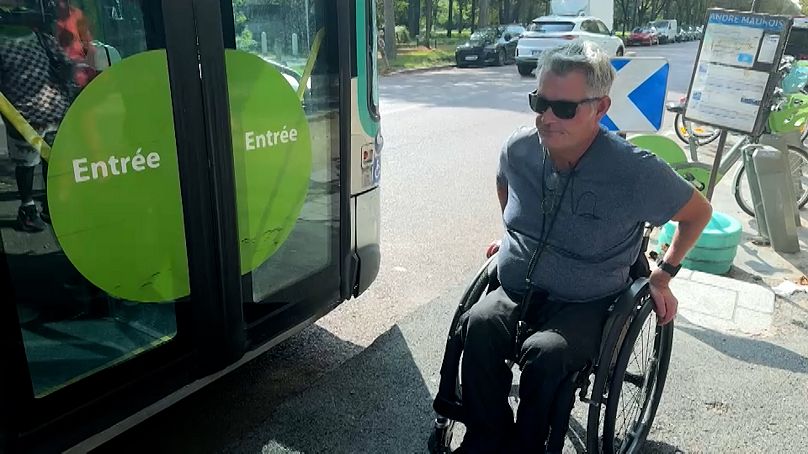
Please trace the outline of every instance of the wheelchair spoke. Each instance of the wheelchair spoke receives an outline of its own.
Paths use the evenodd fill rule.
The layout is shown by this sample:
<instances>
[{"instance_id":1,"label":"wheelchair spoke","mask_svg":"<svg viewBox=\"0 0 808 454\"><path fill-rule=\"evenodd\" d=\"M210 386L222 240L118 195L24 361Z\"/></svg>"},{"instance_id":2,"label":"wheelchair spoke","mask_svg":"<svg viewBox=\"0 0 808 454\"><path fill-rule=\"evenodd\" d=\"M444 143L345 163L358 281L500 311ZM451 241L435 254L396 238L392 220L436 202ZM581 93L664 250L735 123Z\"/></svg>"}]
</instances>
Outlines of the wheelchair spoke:
<instances>
[{"instance_id":1,"label":"wheelchair spoke","mask_svg":"<svg viewBox=\"0 0 808 454\"><path fill-rule=\"evenodd\" d=\"M643 391L641 387L630 389L625 388L621 389L620 402L622 410L620 416L622 420L618 434L621 435L627 433L634 425L636 419L642 408L642 403L640 399ZM629 405L630 409L625 408Z\"/></svg>"},{"instance_id":2,"label":"wheelchair spoke","mask_svg":"<svg viewBox=\"0 0 808 454\"><path fill-rule=\"evenodd\" d=\"M620 429L614 434L613 444L615 453L625 452L629 450L641 431L643 426L642 416L645 410L647 396L653 385L653 375L657 367L655 358L657 330L654 317L649 317L642 327L633 347L627 369L624 373L623 382L620 392L619 414L615 425Z\"/></svg>"}]
</instances>

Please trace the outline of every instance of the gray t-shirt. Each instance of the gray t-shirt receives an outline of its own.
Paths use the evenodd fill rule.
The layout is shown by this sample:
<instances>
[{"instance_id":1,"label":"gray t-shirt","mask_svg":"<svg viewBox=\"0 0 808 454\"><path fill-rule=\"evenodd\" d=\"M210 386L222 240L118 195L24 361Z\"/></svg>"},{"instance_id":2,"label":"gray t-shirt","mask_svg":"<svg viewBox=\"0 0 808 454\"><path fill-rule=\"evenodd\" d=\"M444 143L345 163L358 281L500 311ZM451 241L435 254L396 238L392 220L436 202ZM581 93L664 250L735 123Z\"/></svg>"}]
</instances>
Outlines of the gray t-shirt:
<instances>
[{"instance_id":1,"label":"gray t-shirt","mask_svg":"<svg viewBox=\"0 0 808 454\"><path fill-rule=\"evenodd\" d=\"M526 280L529 262L539 246L544 222L547 246L538 261L530 279L531 285L547 291L551 300L575 302L593 301L623 291L629 282L629 268L638 257L644 221L659 226L670 220L692 196L694 189L659 158L602 129L573 171L559 172L554 177L551 158L545 156L536 129L523 128L515 132L502 147L496 184L508 187L508 201L503 216L505 231L499 255L499 275L502 285L513 293L525 293L529 287ZM542 199L554 193L557 205L549 204L542 210Z\"/></svg>"}]
</instances>

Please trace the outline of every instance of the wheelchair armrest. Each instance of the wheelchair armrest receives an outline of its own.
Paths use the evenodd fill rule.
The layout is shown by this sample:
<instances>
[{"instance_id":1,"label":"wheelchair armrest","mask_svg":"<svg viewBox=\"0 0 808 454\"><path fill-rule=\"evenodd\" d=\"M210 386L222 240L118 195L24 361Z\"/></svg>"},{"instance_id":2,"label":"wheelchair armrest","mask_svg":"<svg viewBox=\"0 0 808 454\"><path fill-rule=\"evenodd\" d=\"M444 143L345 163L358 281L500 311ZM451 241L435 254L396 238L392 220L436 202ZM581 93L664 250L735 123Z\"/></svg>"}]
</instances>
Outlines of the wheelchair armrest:
<instances>
[{"instance_id":1,"label":"wheelchair armrest","mask_svg":"<svg viewBox=\"0 0 808 454\"><path fill-rule=\"evenodd\" d=\"M613 314L617 315L628 314L635 308L637 301L649 294L650 288L649 279L644 277L636 279L629 288L624 291L614 304Z\"/></svg>"}]
</instances>

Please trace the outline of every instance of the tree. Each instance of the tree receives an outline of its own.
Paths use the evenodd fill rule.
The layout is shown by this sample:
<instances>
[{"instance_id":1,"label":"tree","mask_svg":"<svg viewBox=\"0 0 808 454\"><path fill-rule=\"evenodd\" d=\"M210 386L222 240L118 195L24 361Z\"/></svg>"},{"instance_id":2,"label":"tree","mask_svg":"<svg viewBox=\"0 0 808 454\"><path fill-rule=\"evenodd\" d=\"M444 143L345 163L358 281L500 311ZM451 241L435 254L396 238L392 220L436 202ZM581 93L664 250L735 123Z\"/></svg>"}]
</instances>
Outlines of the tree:
<instances>
[{"instance_id":1,"label":"tree","mask_svg":"<svg viewBox=\"0 0 808 454\"><path fill-rule=\"evenodd\" d=\"M489 5L489 0L479 0L479 12L478 27L480 28L485 27L489 25L490 16Z\"/></svg>"},{"instance_id":2,"label":"tree","mask_svg":"<svg viewBox=\"0 0 808 454\"><path fill-rule=\"evenodd\" d=\"M384 53L388 60L396 59L396 45L395 22L395 15L394 0L384 0Z\"/></svg>"},{"instance_id":3,"label":"tree","mask_svg":"<svg viewBox=\"0 0 808 454\"><path fill-rule=\"evenodd\" d=\"M424 0L425 7L424 14L426 17L426 23L425 36L426 46L430 48L431 35L433 24L433 17L434 0Z\"/></svg>"},{"instance_id":4,"label":"tree","mask_svg":"<svg viewBox=\"0 0 808 454\"><path fill-rule=\"evenodd\" d=\"M248 18L244 12L246 8L246 0L234 0L233 3L236 41L236 47L241 50L252 51L257 50L258 45L257 41L253 38L252 32L247 27Z\"/></svg>"},{"instance_id":5,"label":"tree","mask_svg":"<svg viewBox=\"0 0 808 454\"><path fill-rule=\"evenodd\" d=\"M409 7L408 24L409 34L411 38L415 38L416 36L420 34L421 5L421 0L409 0Z\"/></svg>"},{"instance_id":6,"label":"tree","mask_svg":"<svg viewBox=\"0 0 808 454\"><path fill-rule=\"evenodd\" d=\"M472 32L476 29L475 14L476 7L477 5L477 0L471 0L471 16L470 27Z\"/></svg>"},{"instance_id":7,"label":"tree","mask_svg":"<svg viewBox=\"0 0 808 454\"><path fill-rule=\"evenodd\" d=\"M458 18L457 22L458 28L458 33L462 33L465 26L464 15L464 9L468 1L469 0L457 0L458 6Z\"/></svg>"},{"instance_id":8,"label":"tree","mask_svg":"<svg viewBox=\"0 0 808 454\"><path fill-rule=\"evenodd\" d=\"M453 0L449 0L448 7L448 17L446 29L447 31L447 37L451 39L451 35L453 26L453 9L454 7Z\"/></svg>"},{"instance_id":9,"label":"tree","mask_svg":"<svg viewBox=\"0 0 808 454\"><path fill-rule=\"evenodd\" d=\"M808 15L808 0L801 0L801 11L803 15Z\"/></svg>"}]
</instances>

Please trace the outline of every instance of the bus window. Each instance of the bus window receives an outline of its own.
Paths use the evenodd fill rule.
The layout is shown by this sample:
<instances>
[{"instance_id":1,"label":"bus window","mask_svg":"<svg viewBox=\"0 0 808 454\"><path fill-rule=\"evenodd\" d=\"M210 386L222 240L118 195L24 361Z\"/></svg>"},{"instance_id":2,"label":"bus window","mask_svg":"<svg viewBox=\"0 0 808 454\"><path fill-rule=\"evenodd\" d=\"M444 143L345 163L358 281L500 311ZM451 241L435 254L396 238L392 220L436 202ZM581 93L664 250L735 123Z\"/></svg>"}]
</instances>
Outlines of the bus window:
<instances>
[{"instance_id":1,"label":"bus window","mask_svg":"<svg viewBox=\"0 0 808 454\"><path fill-rule=\"evenodd\" d=\"M179 197L146 175L145 155L132 164L143 130L129 114L151 96L158 96L149 106L157 111L152 118L167 130L169 147L147 151L155 168L162 157L164 169L174 151L173 122L168 79L164 53L153 54L158 72L121 64L124 60L145 55L144 50L162 48L163 37L148 31L162 29L159 1L66 0L46 1L1 0L0 42L0 110L3 114L0 135L0 259L8 263L11 289L0 288L0 301L15 303L34 397L43 397L79 379L86 377L169 342L178 332L174 303L179 297L163 290L174 285L166 275L173 267L176 278L188 280L182 229L169 235L171 222L183 223ZM163 250L177 247L182 249L180 261L155 264L155 269L137 277L144 270L125 265L134 254L146 260ZM118 71L103 78L98 75L119 65L133 71ZM154 86L162 87L168 98L154 95ZM162 212L156 219L137 213ZM60 142L53 143L58 130Z\"/></svg>"},{"instance_id":2,"label":"bus window","mask_svg":"<svg viewBox=\"0 0 808 454\"><path fill-rule=\"evenodd\" d=\"M371 82L369 88L370 92L368 98L369 108L372 116L378 121L379 117L379 75L378 70L379 40L375 37L379 36L373 32L377 29L377 2L373 0L367 0L368 10L370 13L368 17L370 23L366 29L368 43L372 43L372 50L368 59L368 78Z\"/></svg>"},{"instance_id":3,"label":"bus window","mask_svg":"<svg viewBox=\"0 0 808 454\"><path fill-rule=\"evenodd\" d=\"M245 275L244 295L248 298L245 313L249 320L252 303L281 301L290 302L288 297L274 297L280 291L297 295L294 299L311 297L309 293L326 289L337 290L339 285L339 227L340 223L339 136L339 113L340 89L336 11L332 1L326 0L284 3L268 0L232 0L234 36L225 37L225 43L234 43L236 50L257 56L270 68L284 77L305 111L309 130L311 161L310 169L302 169L286 163L280 163L281 167L270 166L262 170L262 174L286 176L303 171L306 182L302 195L302 206L291 221L294 225L289 233L283 232L276 238L281 245L267 258L259 257L252 264L252 271L241 268ZM252 206L250 216L273 215L275 208L291 202L283 187L263 195L258 204ZM293 107L274 103L262 107L258 113L264 115L286 115ZM239 87L230 85L232 103L235 90L256 88L251 86ZM249 191L249 187L237 187L238 192ZM234 143L239 140L234 130ZM228 64L228 72L236 70ZM237 175L241 166L236 162Z\"/></svg>"}]
</instances>

